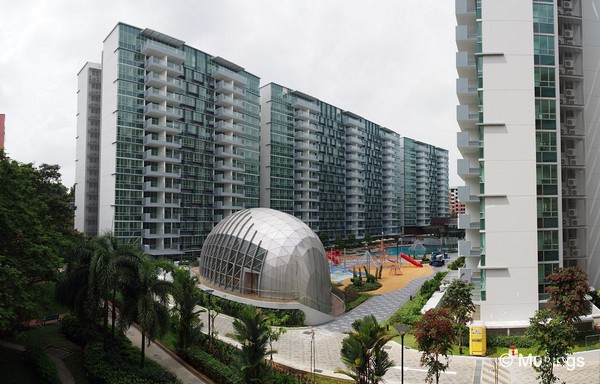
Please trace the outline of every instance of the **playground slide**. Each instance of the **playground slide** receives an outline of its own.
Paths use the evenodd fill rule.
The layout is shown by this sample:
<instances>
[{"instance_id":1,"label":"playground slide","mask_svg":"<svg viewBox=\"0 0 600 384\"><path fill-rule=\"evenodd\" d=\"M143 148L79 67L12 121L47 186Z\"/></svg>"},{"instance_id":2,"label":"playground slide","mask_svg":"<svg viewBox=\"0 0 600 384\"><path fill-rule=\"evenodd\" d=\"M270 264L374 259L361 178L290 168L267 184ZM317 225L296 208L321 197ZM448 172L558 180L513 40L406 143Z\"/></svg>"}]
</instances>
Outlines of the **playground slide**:
<instances>
[{"instance_id":1,"label":"playground slide","mask_svg":"<svg viewBox=\"0 0 600 384\"><path fill-rule=\"evenodd\" d=\"M339 256L340 252L336 250L332 250L334 251L330 251L327 255L328 259L332 261L335 266L336 264L336 266L340 264L340 262L337 256Z\"/></svg>"},{"instance_id":2,"label":"playground slide","mask_svg":"<svg viewBox=\"0 0 600 384\"><path fill-rule=\"evenodd\" d=\"M423 267L423 264L415 260L409 256L403 253L400 254L401 257L409 262L414 265L418 267Z\"/></svg>"}]
</instances>

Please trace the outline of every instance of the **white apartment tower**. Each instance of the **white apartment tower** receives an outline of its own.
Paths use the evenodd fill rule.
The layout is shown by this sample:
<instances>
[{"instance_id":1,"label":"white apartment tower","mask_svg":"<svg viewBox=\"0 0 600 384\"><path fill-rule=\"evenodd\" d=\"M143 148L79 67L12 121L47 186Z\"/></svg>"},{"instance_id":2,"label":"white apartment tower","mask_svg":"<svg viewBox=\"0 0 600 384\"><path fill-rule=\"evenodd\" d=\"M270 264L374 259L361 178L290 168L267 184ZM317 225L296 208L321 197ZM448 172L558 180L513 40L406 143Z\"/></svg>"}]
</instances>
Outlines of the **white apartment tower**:
<instances>
[{"instance_id":1,"label":"white apartment tower","mask_svg":"<svg viewBox=\"0 0 600 384\"><path fill-rule=\"evenodd\" d=\"M525 324L547 297L545 290L547 273L562 266L578 266L588 272L592 286L600 283L599 261L600 234L599 157L600 135L596 134L600 117L598 113L600 87L594 80L598 75L597 65L600 60L600 28L593 1L568 0L456 0L457 84L458 105L457 118L460 128L456 142L463 158L458 160L458 173L466 185L458 187L458 199L466 205L466 213L459 215L458 226L466 232L465 240L459 243L459 253L465 256L476 288L475 298L480 306L480 319L490 324Z\"/></svg>"}]
</instances>

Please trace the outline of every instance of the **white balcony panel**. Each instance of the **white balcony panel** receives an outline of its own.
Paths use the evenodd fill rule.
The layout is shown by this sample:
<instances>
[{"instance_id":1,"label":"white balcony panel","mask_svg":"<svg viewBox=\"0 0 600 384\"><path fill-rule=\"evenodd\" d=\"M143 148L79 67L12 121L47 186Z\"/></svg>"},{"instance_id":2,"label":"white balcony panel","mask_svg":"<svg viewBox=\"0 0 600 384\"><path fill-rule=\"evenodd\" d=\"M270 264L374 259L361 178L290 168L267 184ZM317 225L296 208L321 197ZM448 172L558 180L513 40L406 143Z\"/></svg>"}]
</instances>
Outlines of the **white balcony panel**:
<instances>
[{"instance_id":1,"label":"white balcony panel","mask_svg":"<svg viewBox=\"0 0 600 384\"><path fill-rule=\"evenodd\" d=\"M238 85L245 86L248 84L247 78L240 74L223 67L220 67L211 75L218 80L231 81Z\"/></svg>"},{"instance_id":2,"label":"white balcony panel","mask_svg":"<svg viewBox=\"0 0 600 384\"><path fill-rule=\"evenodd\" d=\"M141 49L141 53L147 56L166 57L172 62L178 64L182 64L185 60L186 56L185 52L177 48L172 47L152 40L147 40L143 45Z\"/></svg>"}]
</instances>

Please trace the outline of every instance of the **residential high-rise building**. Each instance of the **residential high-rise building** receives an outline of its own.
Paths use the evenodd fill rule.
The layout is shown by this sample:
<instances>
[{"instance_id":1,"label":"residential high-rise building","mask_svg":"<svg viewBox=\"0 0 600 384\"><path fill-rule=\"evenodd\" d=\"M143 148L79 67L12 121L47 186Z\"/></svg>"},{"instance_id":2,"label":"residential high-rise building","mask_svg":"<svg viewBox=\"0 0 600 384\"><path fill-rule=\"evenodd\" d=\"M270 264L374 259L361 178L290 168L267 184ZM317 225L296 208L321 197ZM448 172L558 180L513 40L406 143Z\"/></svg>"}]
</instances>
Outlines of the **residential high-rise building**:
<instances>
[{"instance_id":1,"label":"residential high-rise building","mask_svg":"<svg viewBox=\"0 0 600 384\"><path fill-rule=\"evenodd\" d=\"M274 84L259 88L259 79L239 65L188 46L183 41L150 29L142 29L119 22L104 41L101 64L87 63L78 74L78 105L75 228L91 236L111 230L117 238L137 239L148 254L173 258L198 256L205 238L217 222L236 211L261 205L292 214L304 221L315 231L327 233L330 237L396 235L402 233L403 190L413 194L419 220L410 225L429 225L429 215L447 216L447 179L447 151L411 140L417 162L405 165L402 139L399 134L353 113L334 106L303 93ZM407 169L414 176L414 186L402 187L402 176Z\"/></svg>"},{"instance_id":2,"label":"residential high-rise building","mask_svg":"<svg viewBox=\"0 0 600 384\"><path fill-rule=\"evenodd\" d=\"M272 83L261 87L261 170L261 206L280 210L292 214L306 222L314 231L327 233L330 238L352 234L359 238L365 236L396 235L401 233L404 226L401 213L404 199L409 199L415 208L415 219L410 225L429 225L431 215L447 216L448 163L447 151L413 140L401 138L399 134L364 118L301 92ZM415 156L419 155L419 162L404 163L402 142L410 141ZM414 183L405 189L402 183L404 172L413 173ZM419 221L415 220L419 205Z\"/></svg>"},{"instance_id":3,"label":"residential high-rise building","mask_svg":"<svg viewBox=\"0 0 600 384\"><path fill-rule=\"evenodd\" d=\"M448 206L450 216L455 216L459 214L465 213L465 204L461 202L458 196L458 191L457 187L450 187L448 195L449 201Z\"/></svg>"},{"instance_id":4,"label":"residential high-rise building","mask_svg":"<svg viewBox=\"0 0 600 384\"><path fill-rule=\"evenodd\" d=\"M214 224L233 212L246 208L259 207L259 148L260 130L259 79L236 64L185 45L183 41L149 29L140 29L120 22L104 41L102 64L87 64L79 74L78 165L76 179L78 193L76 229L91 234L112 230L117 238L138 238L150 255L170 257L196 256ZM98 184L97 229L86 227L87 218L93 219L93 205L85 203L86 192L82 188ZM98 175L92 174L93 142L96 115L85 115L97 112L98 107L100 115L98 160L100 165ZM100 105L96 103L95 81L90 78L101 72Z\"/></svg>"},{"instance_id":5,"label":"residential high-rise building","mask_svg":"<svg viewBox=\"0 0 600 384\"><path fill-rule=\"evenodd\" d=\"M98 215L100 147L101 95L102 73L100 64L86 63L78 74L77 111L76 164L77 186L75 190L75 228L89 236L98 235Z\"/></svg>"},{"instance_id":6,"label":"residential high-rise building","mask_svg":"<svg viewBox=\"0 0 600 384\"><path fill-rule=\"evenodd\" d=\"M599 194L600 168L599 155L600 137L596 133L600 118L596 111L600 95L600 86L597 82L600 26L592 1L456 0L457 84L458 99L457 118L460 128L457 145L464 158L458 160L458 172L466 184L458 189L458 197L466 206L466 213L459 216L459 227L466 230L466 240L459 243L459 253L465 256L477 288L476 299L480 307L481 321L524 325L546 299L547 274L561 266L578 266L588 272L592 286L600 283L600 225L596 220L600 213Z\"/></svg>"},{"instance_id":7,"label":"residential high-rise building","mask_svg":"<svg viewBox=\"0 0 600 384\"><path fill-rule=\"evenodd\" d=\"M5 114L0 114L0 149L4 149L5 129Z\"/></svg>"},{"instance_id":8,"label":"residential high-rise building","mask_svg":"<svg viewBox=\"0 0 600 384\"><path fill-rule=\"evenodd\" d=\"M416 229L431 225L431 218L448 216L448 197L447 193L449 185L448 174L448 151L431 145L404 137L400 141L400 159L402 163L401 189L402 203L401 207L403 227L409 232L415 232Z\"/></svg>"},{"instance_id":9,"label":"residential high-rise building","mask_svg":"<svg viewBox=\"0 0 600 384\"><path fill-rule=\"evenodd\" d=\"M399 211L400 205L400 166L398 151L400 135L352 113L301 92L272 83L261 87L262 134L261 151L261 205L289 213L299 218L310 226L314 231L326 233L331 239L352 234L358 237L400 234L401 228Z\"/></svg>"}]
</instances>

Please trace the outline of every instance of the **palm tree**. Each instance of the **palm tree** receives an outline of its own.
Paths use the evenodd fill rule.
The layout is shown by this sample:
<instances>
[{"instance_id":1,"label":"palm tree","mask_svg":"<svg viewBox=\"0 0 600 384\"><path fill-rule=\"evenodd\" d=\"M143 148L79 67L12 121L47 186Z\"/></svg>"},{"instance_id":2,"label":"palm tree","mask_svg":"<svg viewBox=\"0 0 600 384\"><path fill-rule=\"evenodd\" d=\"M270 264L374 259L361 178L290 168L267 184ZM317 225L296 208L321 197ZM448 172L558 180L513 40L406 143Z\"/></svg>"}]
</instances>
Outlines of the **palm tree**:
<instances>
[{"instance_id":1,"label":"palm tree","mask_svg":"<svg viewBox=\"0 0 600 384\"><path fill-rule=\"evenodd\" d=\"M173 310L177 313L179 318L178 345L178 350L185 350L188 346L192 336L193 330L202 325L199 315L204 310L200 309L196 309L201 303L202 297L200 288L198 287L199 279L194 275L190 274L189 270L182 268L176 268L173 272L173 283L171 293L175 304Z\"/></svg>"},{"instance_id":2,"label":"palm tree","mask_svg":"<svg viewBox=\"0 0 600 384\"><path fill-rule=\"evenodd\" d=\"M90 302L102 303L102 309L105 339L106 344L106 336L108 328L108 322L110 310L109 302L112 302L112 326L111 332L114 339L115 334L116 312L115 307L118 291L123 269L130 265L136 265L138 260L141 256L141 251L138 245L133 243L125 243L121 240L117 239L112 233L107 232L93 239L94 253L90 265L90 272L89 283L90 287L88 291Z\"/></svg>"},{"instance_id":3,"label":"palm tree","mask_svg":"<svg viewBox=\"0 0 600 384\"><path fill-rule=\"evenodd\" d=\"M170 324L168 306L169 293L172 285L169 281L161 279L159 275L172 269L172 265L170 261L163 259L152 259L145 256L140 259L137 270L131 270L129 274L123 278L123 304L119 321L122 328L127 328L136 322L139 326L142 338L140 367L144 369L145 350L146 344L165 334Z\"/></svg>"},{"instance_id":4,"label":"palm tree","mask_svg":"<svg viewBox=\"0 0 600 384\"><path fill-rule=\"evenodd\" d=\"M234 320L233 324L234 330L234 339L242 345L238 360L242 377L243 383L262 383L266 373L266 367L265 358L269 353L267 349L269 342L269 327L261 310L251 306L246 306L240 312L238 318Z\"/></svg>"},{"instance_id":5,"label":"palm tree","mask_svg":"<svg viewBox=\"0 0 600 384\"><path fill-rule=\"evenodd\" d=\"M391 335L387 334L385 328L381 327L373 315L370 315L363 318L355 320L352 324L353 331L342 341L341 360L350 370L336 369L336 372L344 374L350 377L358 384L375 384L380 382L388 369L394 366L394 362L389 359L389 355L383 348L386 343L393 338Z\"/></svg>"},{"instance_id":6,"label":"palm tree","mask_svg":"<svg viewBox=\"0 0 600 384\"><path fill-rule=\"evenodd\" d=\"M58 301L69 307L77 317L81 324L90 324L95 323L98 315L97 307L88 300L88 296L90 272L90 266L94 251L91 242L84 238L80 243L76 244L68 250L65 256L65 262L66 266L63 277L57 286L56 296Z\"/></svg>"}]
</instances>

